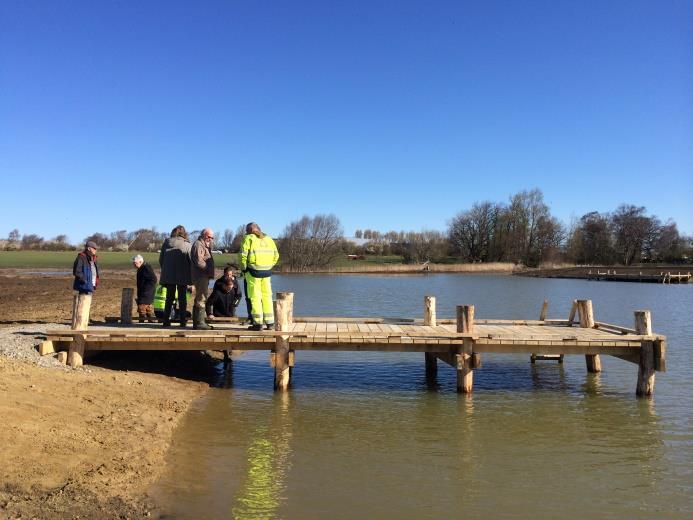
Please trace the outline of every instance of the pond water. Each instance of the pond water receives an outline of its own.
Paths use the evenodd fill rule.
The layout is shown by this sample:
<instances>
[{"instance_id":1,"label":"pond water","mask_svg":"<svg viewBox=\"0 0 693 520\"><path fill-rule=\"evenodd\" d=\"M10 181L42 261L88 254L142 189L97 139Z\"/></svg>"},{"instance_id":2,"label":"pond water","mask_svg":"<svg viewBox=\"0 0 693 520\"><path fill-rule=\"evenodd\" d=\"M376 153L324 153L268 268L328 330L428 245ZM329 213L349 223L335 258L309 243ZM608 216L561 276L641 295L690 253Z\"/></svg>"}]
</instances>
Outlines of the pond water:
<instances>
[{"instance_id":1,"label":"pond water","mask_svg":"<svg viewBox=\"0 0 693 520\"><path fill-rule=\"evenodd\" d=\"M422 317L424 295L436 295L438 317L453 317L456 304L476 304L476 318L537 319L544 297L550 300L548 318L566 318L574 298L593 299L596 320L633 326L633 310L651 309L654 331L668 335L667 373L658 373L654 399L636 399L637 365L603 355L603 373L587 374L583 356L567 356L563 365L552 362L529 363L529 355L483 355L483 367L475 371L473 397L455 393L455 371L440 363L435 385L426 383L422 353L298 352L289 394L273 393L273 375L266 352L247 352L226 370L219 364L217 387L195 405L175 433L164 476L151 491L169 518L396 519L513 517L520 518L691 518L693 514L693 344L693 286L446 274L394 276L360 275L273 276L273 290L295 292L295 315Z\"/></svg>"}]
</instances>

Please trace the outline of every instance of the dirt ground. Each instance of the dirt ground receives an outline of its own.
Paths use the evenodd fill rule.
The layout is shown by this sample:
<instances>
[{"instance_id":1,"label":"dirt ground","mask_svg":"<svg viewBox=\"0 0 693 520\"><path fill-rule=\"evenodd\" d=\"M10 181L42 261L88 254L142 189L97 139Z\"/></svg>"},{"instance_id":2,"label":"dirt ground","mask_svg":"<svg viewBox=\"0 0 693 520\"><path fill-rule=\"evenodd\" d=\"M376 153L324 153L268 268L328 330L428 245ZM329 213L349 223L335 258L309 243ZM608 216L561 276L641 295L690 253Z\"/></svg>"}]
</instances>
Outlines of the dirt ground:
<instances>
[{"instance_id":1,"label":"dirt ground","mask_svg":"<svg viewBox=\"0 0 693 520\"><path fill-rule=\"evenodd\" d=\"M194 400L207 392L216 361L202 352L181 353L120 353L116 356L105 355L79 369L71 369L58 364L43 367L30 357L23 359L0 354L0 518L157 518L156 507L145 492L164 470L164 458L176 425ZM27 351L39 343L41 324L69 322L72 296L70 277L44 277L23 273L0 272L0 326L15 350L17 342L25 342ZM101 321L105 315L119 315L121 288L133 285L134 271L108 275L95 295L92 317ZM39 332L25 332L19 325L28 323Z\"/></svg>"},{"instance_id":2,"label":"dirt ground","mask_svg":"<svg viewBox=\"0 0 693 520\"><path fill-rule=\"evenodd\" d=\"M0 270L0 326L19 323L69 323L71 318L72 300L73 296L71 276L39 276L33 271L11 270ZM107 316L118 316L120 312L120 301L123 287L135 287L135 269L131 271L107 271L102 273L101 284L93 296L91 311L91 319L101 321Z\"/></svg>"}]
</instances>

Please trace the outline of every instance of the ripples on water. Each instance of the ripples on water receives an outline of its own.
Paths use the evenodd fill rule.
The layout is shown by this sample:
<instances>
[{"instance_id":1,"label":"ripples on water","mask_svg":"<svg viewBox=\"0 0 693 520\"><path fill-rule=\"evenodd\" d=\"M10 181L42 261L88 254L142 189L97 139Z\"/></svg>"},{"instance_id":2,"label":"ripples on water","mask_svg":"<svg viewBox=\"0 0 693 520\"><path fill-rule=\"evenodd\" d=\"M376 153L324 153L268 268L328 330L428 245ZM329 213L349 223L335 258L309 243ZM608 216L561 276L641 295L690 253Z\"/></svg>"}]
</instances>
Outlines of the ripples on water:
<instances>
[{"instance_id":1,"label":"ripples on water","mask_svg":"<svg viewBox=\"0 0 693 520\"><path fill-rule=\"evenodd\" d=\"M425 382L423 354L340 352L297 352L291 393L283 395L272 392L272 372L265 352L247 352L227 371L219 365L218 388L196 405L177 431L164 478L153 491L170 518L486 518L492 516L527 518L688 518L693 512L693 400L690 351L693 334L688 317L693 301L692 287L461 275L430 275L426 276L310 276L274 277L274 291L294 290L296 315L421 316L424 294L437 295L438 316L453 316L456 304L475 303L478 317L535 319L545 296L550 299L549 317L567 317L572 298L592 298L597 320L632 325L634 309L651 308L655 331L669 335L668 373L657 373L655 400L635 399L636 365L605 356L603 374L586 374L584 356L567 356L564 366L549 361L531 365L526 355L484 355L482 369L476 370L473 397L455 394L455 371L441 363L435 384Z\"/></svg>"}]
</instances>

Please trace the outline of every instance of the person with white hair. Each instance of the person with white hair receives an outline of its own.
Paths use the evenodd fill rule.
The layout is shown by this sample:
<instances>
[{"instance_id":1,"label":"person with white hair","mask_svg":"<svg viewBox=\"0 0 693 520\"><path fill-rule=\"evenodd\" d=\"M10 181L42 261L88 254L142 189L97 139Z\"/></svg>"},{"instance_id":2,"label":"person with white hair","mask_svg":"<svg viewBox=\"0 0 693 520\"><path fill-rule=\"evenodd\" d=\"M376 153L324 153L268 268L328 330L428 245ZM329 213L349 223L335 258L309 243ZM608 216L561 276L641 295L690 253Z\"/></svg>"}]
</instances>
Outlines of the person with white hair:
<instances>
[{"instance_id":1,"label":"person with white hair","mask_svg":"<svg viewBox=\"0 0 693 520\"><path fill-rule=\"evenodd\" d=\"M132 259L132 264L137 270L136 280L137 290L136 300L138 313L139 322L143 324L146 320L151 323L156 322L153 303L157 278L151 265L147 263L141 255L137 254Z\"/></svg>"},{"instance_id":2,"label":"person with white hair","mask_svg":"<svg viewBox=\"0 0 693 520\"><path fill-rule=\"evenodd\" d=\"M191 276L195 291L193 310L193 328L199 330L207 330L213 328L205 322L206 317L205 310L210 280L214 278L215 272L214 261L211 248L214 238L214 232L209 228L204 228L191 248L190 254L191 262Z\"/></svg>"}]
</instances>

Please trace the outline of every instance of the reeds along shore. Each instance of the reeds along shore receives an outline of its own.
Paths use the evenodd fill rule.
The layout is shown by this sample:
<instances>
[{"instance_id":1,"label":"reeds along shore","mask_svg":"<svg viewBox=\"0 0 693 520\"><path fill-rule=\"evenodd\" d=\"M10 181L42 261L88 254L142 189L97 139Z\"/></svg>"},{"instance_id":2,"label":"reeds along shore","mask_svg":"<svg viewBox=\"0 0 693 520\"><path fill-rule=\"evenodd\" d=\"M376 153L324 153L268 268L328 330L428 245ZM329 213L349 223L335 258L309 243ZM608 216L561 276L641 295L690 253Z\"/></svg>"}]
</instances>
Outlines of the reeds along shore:
<instances>
[{"instance_id":1,"label":"reeds along shore","mask_svg":"<svg viewBox=\"0 0 693 520\"><path fill-rule=\"evenodd\" d=\"M457 273L496 274L511 274L519 269L519 266L511 263L499 263L469 264L435 264L431 263L423 264L376 264L317 268L313 268L309 271L294 271L282 268L281 273L298 273L302 274L321 273L337 274L346 273L415 273L434 272Z\"/></svg>"}]
</instances>

